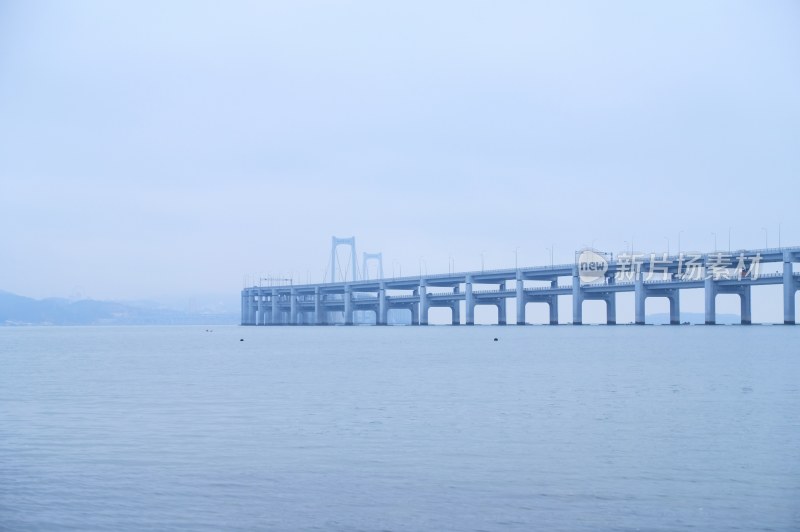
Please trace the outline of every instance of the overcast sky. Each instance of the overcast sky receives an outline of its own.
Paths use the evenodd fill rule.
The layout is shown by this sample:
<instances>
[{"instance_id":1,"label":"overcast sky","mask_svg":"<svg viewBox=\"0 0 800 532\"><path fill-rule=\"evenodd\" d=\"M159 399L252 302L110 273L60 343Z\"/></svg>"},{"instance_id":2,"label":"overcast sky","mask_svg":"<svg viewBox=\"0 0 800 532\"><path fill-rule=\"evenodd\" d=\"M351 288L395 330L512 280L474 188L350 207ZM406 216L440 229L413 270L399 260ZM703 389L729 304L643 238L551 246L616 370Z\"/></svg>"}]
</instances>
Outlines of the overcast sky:
<instances>
[{"instance_id":1,"label":"overcast sky","mask_svg":"<svg viewBox=\"0 0 800 532\"><path fill-rule=\"evenodd\" d=\"M521 265L549 263L548 247L555 243L555 262L568 262L584 244L607 250L666 251L666 247L701 250L727 247L730 227L733 248L776 245L780 223L783 244L800 245L800 3L795 1L463 2L312 2L0 1L0 289L35 297L75 295L114 299L229 292L236 303L244 274L271 273L320 280L327 269L331 236L357 236L358 251L383 251L386 272L446 271L451 255L458 270L480 268L482 252L486 268L513 266L516 247Z\"/></svg>"}]
</instances>

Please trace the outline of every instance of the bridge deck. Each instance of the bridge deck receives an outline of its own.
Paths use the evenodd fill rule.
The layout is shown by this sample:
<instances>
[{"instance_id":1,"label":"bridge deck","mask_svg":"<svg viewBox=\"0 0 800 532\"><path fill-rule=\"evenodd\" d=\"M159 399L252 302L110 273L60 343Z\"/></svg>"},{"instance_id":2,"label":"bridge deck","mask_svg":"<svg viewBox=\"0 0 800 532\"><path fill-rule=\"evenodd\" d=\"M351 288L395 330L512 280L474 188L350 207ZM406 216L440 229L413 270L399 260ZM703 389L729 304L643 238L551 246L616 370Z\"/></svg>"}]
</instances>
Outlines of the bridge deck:
<instances>
[{"instance_id":1,"label":"bridge deck","mask_svg":"<svg viewBox=\"0 0 800 532\"><path fill-rule=\"evenodd\" d=\"M800 260L800 247L778 249L738 250L732 253L682 254L675 256L640 255L638 260L620 257L607 263L607 267L597 274L599 282L581 282L577 265L573 264L476 271L332 283L245 288L242 292L242 322L246 324L266 321L265 315L289 314L296 322L298 313L311 312L319 318L319 312L343 312L347 315L352 310L371 310L384 315L388 309L411 309L412 315L421 314L420 323L427 323L427 309L431 307L452 307L455 319L461 300L467 303L467 324L475 305L497 305L504 316L506 300L521 297L526 302L547 302L553 308L559 296L573 295L573 317L580 324L581 302L585 300L606 300L611 310L614 294L621 292L635 292L637 296L637 316L644 313L643 302L646 297L667 296L676 307L679 290L706 289L706 314L713 314L715 295L725 293L740 294L743 302L743 322L749 310L749 291L752 286L784 285L784 312L786 324L794 321L794 294L800 286L800 273L793 272L793 263ZM783 273L761 274L753 265L783 262ZM496 285L494 289L473 289L481 285ZM634 268L639 274L639 281L632 281ZM548 284L540 286L525 286L524 282ZM564 276L570 280L570 284L558 284ZM524 320L524 309L516 321Z\"/></svg>"}]
</instances>

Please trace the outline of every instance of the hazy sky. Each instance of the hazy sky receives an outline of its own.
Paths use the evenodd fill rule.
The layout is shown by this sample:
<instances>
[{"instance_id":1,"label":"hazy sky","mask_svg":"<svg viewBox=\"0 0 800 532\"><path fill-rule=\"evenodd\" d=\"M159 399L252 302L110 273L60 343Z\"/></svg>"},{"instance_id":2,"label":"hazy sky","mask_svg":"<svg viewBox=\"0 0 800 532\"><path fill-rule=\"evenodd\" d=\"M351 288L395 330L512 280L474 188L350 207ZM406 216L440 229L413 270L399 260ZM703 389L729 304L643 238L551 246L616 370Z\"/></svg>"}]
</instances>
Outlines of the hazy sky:
<instances>
[{"instance_id":1,"label":"hazy sky","mask_svg":"<svg viewBox=\"0 0 800 532\"><path fill-rule=\"evenodd\" d=\"M263 272L319 280L327 268L331 235L357 237L359 251L383 251L386 272L447 271L449 255L458 270L479 268L483 252L486 268L513 266L515 247L521 264L545 264L553 243L557 262L572 261L574 249L587 245L618 252L631 243L642 251L676 249L680 230L682 249L709 250L716 231L719 248L727 249L729 227L734 248L764 246L765 226L772 247L781 223L783 244L800 245L800 3L795 1L533 2L206 2L4 1L0 4L0 288L35 297L80 293L95 298L136 298L197 293L230 293L236 302L244 274Z\"/></svg>"}]
</instances>

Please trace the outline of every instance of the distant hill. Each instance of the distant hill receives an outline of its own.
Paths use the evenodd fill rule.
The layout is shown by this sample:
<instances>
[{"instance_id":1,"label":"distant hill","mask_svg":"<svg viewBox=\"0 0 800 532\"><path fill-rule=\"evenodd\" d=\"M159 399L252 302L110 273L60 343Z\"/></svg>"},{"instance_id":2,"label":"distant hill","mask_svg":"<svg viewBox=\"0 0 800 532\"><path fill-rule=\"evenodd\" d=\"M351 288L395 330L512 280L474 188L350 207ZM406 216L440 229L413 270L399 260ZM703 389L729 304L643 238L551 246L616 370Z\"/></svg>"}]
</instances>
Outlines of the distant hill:
<instances>
[{"instance_id":1,"label":"distant hill","mask_svg":"<svg viewBox=\"0 0 800 532\"><path fill-rule=\"evenodd\" d=\"M74 301L60 298L50 298L38 300L6 292L0 290L0 325L182 325L194 324L205 325L239 324L239 313L229 312L190 312L165 308L149 303L127 303L86 299Z\"/></svg>"}]
</instances>

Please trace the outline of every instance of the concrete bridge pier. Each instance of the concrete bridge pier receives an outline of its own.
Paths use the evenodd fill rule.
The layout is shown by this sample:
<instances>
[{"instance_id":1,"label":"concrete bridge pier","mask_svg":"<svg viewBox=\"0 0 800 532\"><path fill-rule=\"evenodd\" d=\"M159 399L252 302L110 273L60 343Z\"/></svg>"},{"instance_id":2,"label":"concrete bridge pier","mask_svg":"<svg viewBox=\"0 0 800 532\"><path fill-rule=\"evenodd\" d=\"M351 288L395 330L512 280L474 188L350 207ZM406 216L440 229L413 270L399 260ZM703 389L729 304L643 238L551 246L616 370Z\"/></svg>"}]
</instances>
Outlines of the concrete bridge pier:
<instances>
[{"instance_id":1,"label":"concrete bridge pier","mask_svg":"<svg viewBox=\"0 0 800 532\"><path fill-rule=\"evenodd\" d=\"M249 293L249 306L248 325L256 325L257 321L257 303L255 300L256 295L252 292Z\"/></svg>"},{"instance_id":2,"label":"concrete bridge pier","mask_svg":"<svg viewBox=\"0 0 800 532\"><path fill-rule=\"evenodd\" d=\"M712 325L716 324L716 305L717 285L713 280L711 276L707 275L704 282L705 308L705 325Z\"/></svg>"},{"instance_id":3,"label":"concrete bridge pier","mask_svg":"<svg viewBox=\"0 0 800 532\"><path fill-rule=\"evenodd\" d=\"M452 312L451 325L460 325L460 310L461 304L459 299L455 299L450 307ZM460 294L459 286L457 285L453 287L453 294Z\"/></svg>"},{"instance_id":4,"label":"concrete bridge pier","mask_svg":"<svg viewBox=\"0 0 800 532\"><path fill-rule=\"evenodd\" d=\"M427 285L423 282L419 287L418 291L419 295L419 318L418 325L428 325L428 317L430 305L430 302L427 295Z\"/></svg>"},{"instance_id":5,"label":"concrete bridge pier","mask_svg":"<svg viewBox=\"0 0 800 532\"><path fill-rule=\"evenodd\" d=\"M646 296L642 272L636 272L635 283L635 325L644 325L646 317L645 312L646 305L645 307Z\"/></svg>"},{"instance_id":6,"label":"concrete bridge pier","mask_svg":"<svg viewBox=\"0 0 800 532\"><path fill-rule=\"evenodd\" d=\"M352 293L352 289L350 285L346 285L344 288L344 324L350 326L348 325L353 325L353 310Z\"/></svg>"},{"instance_id":7,"label":"concrete bridge pier","mask_svg":"<svg viewBox=\"0 0 800 532\"><path fill-rule=\"evenodd\" d=\"M558 296L551 296L548 302L549 308L549 325L559 325Z\"/></svg>"},{"instance_id":8,"label":"concrete bridge pier","mask_svg":"<svg viewBox=\"0 0 800 532\"><path fill-rule=\"evenodd\" d=\"M498 325L507 325L507 298L503 297L497 300L498 316ZM499 284L499 291L505 291L507 286L505 280Z\"/></svg>"},{"instance_id":9,"label":"concrete bridge pier","mask_svg":"<svg viewBox=\"0 0 800 532\"><path fill-rule=\"evenodd\" d=\"M388 310L386 298L386 291L385 284L382 282L379 288L378 301L378 312L376 317L376 321L377 325L387 325L388 319Z\"/></svg>"},{"instance_id":10,"label":"concrete bridge pier","mask_svg":"<svg viewBox=\"0 0 800 532\"><path fill-rule=\"evenodd\" d=\"M460 301L456 300L450 307L452 315L451 322L452 325L460 325Z\"/></svg>"},{"instance_id":11,"label":"concrete bridge pier","mask_svg":"<svg viewBox=\"0 0 800 532\"><path fill-rule=\"evenodd\" d=\"M783 284L784 306L784 324L793 325L796 323L796 315L795 294L798 289L797 283L794 277L793 270L793 257L791 252L785 250L783 258Z\"/></svg>"},{"instance_id":12,"label":"concrete bridge pier","mask_svg":"<svg viewBox=\"0 0 800 532\"><path fill-rule=\"evenodd\" d=\"M277 325L280 323L279 304L279 296L277 288L273 288L271 294L271 317L270 315L272 325Z\"/></svg>"},{"instance_id":13,"label":"concrete bridge pier","mask_svg":"<svg viewBox=\"0 0 800 532\"><path fill-rule=\"evenodd\" d=\"M272 296L266 296L265 307L264 326L271 326L274 322L274 314L272 308Z\"/></svg>"},{"instance_id":14,"label":"concrete bridge pier","mask_svg":"<svg viewBox=\"0 0 800 532\"><path fill-rule=\"evenodd\" d=\"M607 316L606 323L609 325L616 325L616 294L612 292L608 294L605 298L606 306L606 312Z\"/></svg>"},{"instance_id":15,"label":"concrete bridge pier","mask_svg":"<svg viewBox=\"0 0 800 532\"><path fill-rule=\"evenodd\" d=\"M559 325L558 298L557 294L549 297L548 303L549 305L549 325ZM551 280L550 285L551 289L556 289L558 286L558 279L556 278Z\"/></svg>"},{"instance_id":16,"label":"concrete bridge pier","mask_svg":"<svg viewBox=\"0 0 800 532\"><path fill-rule=\"evenodd\" d=\"M465 301L466 325L474 325L474 314L475 304L472 287L473 283L473 278L467 275L465 285Z\"/></svg>"},{"instance_id":17,"label":"concrete bridge pier","mask_svg":"<svg viewBox=\"0 0 800 532\"><path fill-rule=\"evenodd\" d=\"M752 323L751 310L751 285L746 285L741 288L740 299L740 308L741 324L745 325L749 325Z\"/></svg>"},{"instance_id":18,"label":"concrete bridge pier","mask_svg":"<svg viewBox=\"0 0 800 532\"><path fill-rule=\"evenodd\" d=\"M272 325L273 321L272 301L272 297L270 292L265 292L264 299L264 314L263 325L267 326Z\"/></svg>"},{"instance_id":19,"label":"concrete bridge pier","mask_svg":"<svg viewBox=\"0 0 800 532\"><path fill-rule=\"evenodd\" d=\"M257 313L255 325L261 325L265 323L265 315L264 317L265 312L264 307L265 305L261 291L262 290L258 290L256 295L257 301Z\"/></svg>"},{"instance_id":20,"label":"concrete bridge pier","mask_svg":"<svg viewBox=\"0 0 800 532\"><path fill-rule=\"evenodd\" d=\"M419 307L417 304L413 304L408 307L410 309L411 313L411 325L415 325L419 323Z\"/></svg>"},{"instance_id":21,"label":"concrete bridge pier","mask_svg":"<svg viewBox=\"0 0 800 532\"><path fill-rule=\"evenodd\" d=\"M610 292L607 294L606 301L607 319L606 323L610 325L616 325L616 292ZM615 284L615 275L607 275L605 279L606 280L606 284L611 285Z\"/></svg>"},{"instance_id":22,"label":"concrete bridge pier","mask_svg":"<svg viewBox=\"0 0 800 532\"><path fill-rule=\"evenodd\" d=\"M245 325L250 325L250 312L251 302L252 296L250 290L243 291L243 299L242 303L244 312L243 311L242 323Z\"/></svg>"},{"instance_id":23,"label":"concrete bridge pier","mask_svg":"<svg viewBox=\"0 0 800 532\"><path fill-rule=\"evenodd\" d=\"M583 293L581 289L580 280L578 273L577 266L573 267L572 286L573 319L572 321L573 325L582 325L582 313Z\"/></svg>"},{"instance_id":24,"label":"concrete bridge pier","mask_svg":"<svg viewBox=\"0 0 800 532\"><path fill-rule=\"evenodd\" d=\"M520 273L518 270L516 278L516 325L525 325L525 313L527 301L526 301L524 289L524 282Z\"/></svg>"},{"instance_id":25,"label":"concrete bridge pier","mask_svg":"<svg viewBox=\"0 0 800 532\"><path fill-rule=\"evenodd\" d=\"M290 289L290 302L289 321L289 325L297 325L298 321L297 304L297 295L295 289Z\"/></svg>"},{"instance_id":26,"label":"concrete bridge pier","mask_svg":"<svg viewBox=\"0 0 800 532\"><path fill-rule=\"evenodd\" d=\"M680 325L680 289L675 289L670 292L668 296L670 307L670 325Z\"/></svg>"},{"instance_id":27,"label":"concrete bridge pier","mask_svg":"<svg viewBox=\"0 0 800 532\"><path fill-rule=\"evenodd\" d=\"M324 325L324 320L322 308L322 295L320 287L315 287L314 296L314 316L313 325Z\"/></svg>"}]
</instances>

